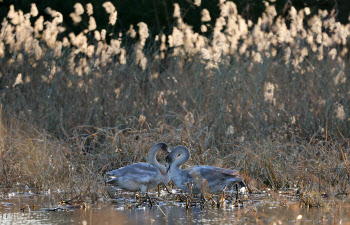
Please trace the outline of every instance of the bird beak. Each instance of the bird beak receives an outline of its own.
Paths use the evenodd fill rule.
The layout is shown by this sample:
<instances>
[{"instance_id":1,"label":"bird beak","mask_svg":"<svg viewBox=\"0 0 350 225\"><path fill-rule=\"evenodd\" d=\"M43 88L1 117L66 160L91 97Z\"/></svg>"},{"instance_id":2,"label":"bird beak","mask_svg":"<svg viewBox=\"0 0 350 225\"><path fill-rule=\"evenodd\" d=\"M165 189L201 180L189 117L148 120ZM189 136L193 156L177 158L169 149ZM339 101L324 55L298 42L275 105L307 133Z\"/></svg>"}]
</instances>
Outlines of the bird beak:
<instances>
[{"instance_id":1,"label":"bird beak","mask_svg":"<svg viewBox=\"0 0 350 225\"><path fill-rule=\"evenodd\" d=\"M167 153L170 153L171 151L168 147L167 149Z\"/></svg>"},{"instance_id":2,"label":"bird beak","mask_svg":"<svg viewBox=\"0 0 350 225\"><path fill-rule=\"evenodd\" d=\"M171 164L167 163L166 164L166 170L167 168L166 172L168 173L169 169L170 171Z\"/></svg>"}]
</instances>

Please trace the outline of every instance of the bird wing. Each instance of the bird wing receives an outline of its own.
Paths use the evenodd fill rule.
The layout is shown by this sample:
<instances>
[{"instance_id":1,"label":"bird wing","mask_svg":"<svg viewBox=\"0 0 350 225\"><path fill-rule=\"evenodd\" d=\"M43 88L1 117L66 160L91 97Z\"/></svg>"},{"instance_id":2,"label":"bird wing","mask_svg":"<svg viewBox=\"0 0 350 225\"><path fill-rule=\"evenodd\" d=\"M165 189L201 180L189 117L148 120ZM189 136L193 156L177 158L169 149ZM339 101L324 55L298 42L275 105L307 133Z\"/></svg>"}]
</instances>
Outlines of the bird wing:
<instances>
[{"instance_id":1,"label":"bird wing","mask_svg":"<svg viewBox=\"0 0 350 225\"><path fill-rule=\"evenodd\" d=\"M215 171L223 174L234 176L238 176L239 171L236 170L226 169L216 167L212 167L215 168Z\"/></svg>"},{"instance_id":2,"label":"bird wing","mask_svg":"<svg viewBox=\"0 0 350 225\"><path fill-rule=\"evenodd\" d=\"M199 190L202 186L206 182L209 187L209 191L212 193L217 193L217 192L222 190L224 187L232 182L241 182L242 180L243 179L238 176L238 172L234 170L225 169L216 167L208 166L193 166L185 169L187 172L192 178L192 179L196 180L196 186L197 190L195 191L199 192Z\"/></svg>"},{"instance_id":3,"label":"bird wing","mask_svg":"<svg viewBox=\"0 0 350 225\"><path fill-rule=\"evenodd\" d=\"M159 169L152 165L147 163L136 163L108 172L107 174L111 179L108 180L107 183L113 183L113 181L115 181L119 179L126 180L136 180L141 183L149 183L154 181L160 172Z\"/></svg>"},{"instance_id":4,"label":"bird wing","mask_svg":"<svg viewBox=\"0 0 350 225\"><path fill-rule=\"evenodd\" d=\"M208 180L208 183L210 180L221 179L225 179L234 178L238 180L240 180L240 178L238 176L238 171L234 170L226 169L210 166L194 166L184 169L187 171L188 171L191 176L195 178L202 178Z\"/></svg>"}]
</instances>

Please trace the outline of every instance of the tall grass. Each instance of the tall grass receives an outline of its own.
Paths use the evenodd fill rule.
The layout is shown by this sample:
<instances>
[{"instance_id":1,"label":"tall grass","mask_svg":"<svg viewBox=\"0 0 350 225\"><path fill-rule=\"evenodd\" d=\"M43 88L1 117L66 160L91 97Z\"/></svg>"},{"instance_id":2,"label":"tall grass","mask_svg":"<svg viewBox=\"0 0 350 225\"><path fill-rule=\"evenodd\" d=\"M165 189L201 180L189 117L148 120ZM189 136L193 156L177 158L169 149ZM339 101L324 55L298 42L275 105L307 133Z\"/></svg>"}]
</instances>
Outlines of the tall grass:
<instances>
[{"instance_id":1,"label":"tall grass","mask_svg":"<svg viewBox=\"0 0 350 225\"><path fill-rule=\"evenodd\" d=\"M321 184L327 190L345 188L348 174L347 159L350 129L348 44L350 25L341 25L326 11L320 10L318 15L306 20L310 10L306 8L298 12L292 7L286 20L278 16L273 6L267 6L266 11L256 24L245 20L238 14L234 2L220 1L221 17L215 21L215 27L209 27L210 15L203 8L202 33L196 33L182 20L180 8L176 5L174 15L177 21L170 35L159 34L154 41L150 39L147 24L141 22L124 34L113 29L118 14L111 2L102 4L110 20L110 28L106 30L97 30L91 5L85 7L78 3L70 17L77 23L86 23L87 29L79 34L65 33L61 14L53 9L46 9L53 19L37 18L37 10L33 3L31 13L25 13L12 7L2 23L0 34L0 63L2 116L1 125L1 185L25 184L44 189L59 187L95 189L103 188L103 174L106 170L145 160L151 146L161 140L172 146L180 144L189 146L192 153L191 164L210 164L229 168L238 166L244 176L258 188L265 185L276 188ZM89 21L82 21L82 14L89 16Z\"/></svg>"}]
</instances>

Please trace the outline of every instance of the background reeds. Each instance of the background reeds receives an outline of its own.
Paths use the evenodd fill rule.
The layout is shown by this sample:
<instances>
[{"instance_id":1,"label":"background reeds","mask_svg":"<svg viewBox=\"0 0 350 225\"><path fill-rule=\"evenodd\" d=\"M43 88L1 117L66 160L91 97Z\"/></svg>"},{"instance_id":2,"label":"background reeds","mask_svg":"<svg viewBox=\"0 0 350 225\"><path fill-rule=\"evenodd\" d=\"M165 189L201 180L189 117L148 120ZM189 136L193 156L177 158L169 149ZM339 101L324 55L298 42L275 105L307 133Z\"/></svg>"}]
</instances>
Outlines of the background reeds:
<instances>
[{"instance_id":1,"label":"background reeds","mask_svg":"<svg viewBox=\"0 0 350 225\"><path fill-rule=\"evenodd\" d=\"M85 23L88 27L79 34L65 32L62 13L50 8L46 9L49 19L39 16L34 3L29 14L12 6L1 25L0 38L0 89L2 107L0 141L0 178L2 186L25 185L41 189L70 188L78 191L103 190L103 172L135 162L145 161L149 150L156 142L163 141L173 147L180 144L188 146L193 154L188 165L203 164L239 169L247 181L256 189L267 186L277 189L287 187L304 187L335 192L347 191L348 186L349 116L349 43L350 25L337 22L334 15L325 10L320 10L307 20L303 19L311 13L309 8L298 10L291 6L287 17L277 16L275 7L265 3L266 9L256 23L246 20L238 13L236 5L229 1L220 1L218 6L220 10L220 17L211 22L210 13L202 8L202 21L200 33L194 31L191 26L183 21L180 5L174 4L173 16L175 23L169 34L151 35L146 23L140 22L126 32L114 28L118 13L111 2L102 4L109 18L108 29L98 29L91 5L76 3L70 17L76 24Z\"/></svg>"}]
</instances>

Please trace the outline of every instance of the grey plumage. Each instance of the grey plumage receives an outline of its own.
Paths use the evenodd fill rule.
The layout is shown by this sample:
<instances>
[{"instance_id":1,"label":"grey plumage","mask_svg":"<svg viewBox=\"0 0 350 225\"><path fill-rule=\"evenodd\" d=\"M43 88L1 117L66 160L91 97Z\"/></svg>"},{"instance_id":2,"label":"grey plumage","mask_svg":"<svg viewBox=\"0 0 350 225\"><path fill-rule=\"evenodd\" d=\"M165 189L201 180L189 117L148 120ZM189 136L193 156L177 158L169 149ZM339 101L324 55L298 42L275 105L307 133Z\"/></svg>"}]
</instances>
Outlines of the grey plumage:
<instances>
[{"instance_id":1,"label":"grey plumage","mask_svg":"<svg viewBox=\"0 0 350 225\"><path fill-rule=\"evenodd\" d=\"M203 165L201 166L193 166L182 170L178 167L186 162L187 162L190 156L189 150L184 146L177 146L168 154L166 158L168 170L171 178L177 187L185 191L189 191L188 184L193 185L193 189L194 193L199 193L203 182L207 181L211 193L216 193L223 190L227 185L237 182L243 185L242 178L241 179L238 174L238 171L216 167ZM179 153L180 157L176 159Z\"/></svg>"},{"instance_id":2,"label":"grey plumage","mask_svg":"<svg viewBox=\"0 0 350 225\"><path fill-rule=\"evenodd\" d=\"M134 192L138 191L145 192L149 189L156 187L159 183L169 183L170 177L162 174L158 168L150 164L146 163L136 163L131 165L130 165L111 171L106 174L110 176L110 180L107 181L108 184L112 185L125 190Z\"/></svg>"},{"instance_id":3,"label":"grey plumage","mask_svg":"<svg viewBox=\"0 0 350 225\"><path fill-rule=\"evenodd\" d=\"M166 168L158 163L156 159L156 153L159 151L171 152L168 147L165 143L157 143L151 150L149 155L149 159L150 163L137 163L133 164L108 172L109 180L106 181L106 183L125 190L134 192L138 191L145 192L150 189L156 187L158 184L162 183L166 184L170 181L170 177L166 170Z\"/></svg>"}]
</instances>

